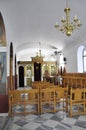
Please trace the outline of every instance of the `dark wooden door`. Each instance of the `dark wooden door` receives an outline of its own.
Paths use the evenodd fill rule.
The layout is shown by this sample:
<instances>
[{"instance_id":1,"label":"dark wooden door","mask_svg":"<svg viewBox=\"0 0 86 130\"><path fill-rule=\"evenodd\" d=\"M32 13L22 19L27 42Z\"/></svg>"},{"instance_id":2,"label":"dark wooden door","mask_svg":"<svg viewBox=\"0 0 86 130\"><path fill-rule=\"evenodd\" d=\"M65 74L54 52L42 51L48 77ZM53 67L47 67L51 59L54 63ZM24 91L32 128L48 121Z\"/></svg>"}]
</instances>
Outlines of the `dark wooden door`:
<instances>
[{"instance_id":1,"label":"dark wooden door","mask_svg":"<svg viewBox=\"0 0 86 130\"><path fill-rule=\"evenodd\" d=\"M34 66L34 81L41 81L41 63L36 63L35 61Z\"/></svg>"},{"instance_id":2,"label":"dark wooden door","mask_svg":"<svg viewBox=\"0 0 86 130\"><path fill-rule=\"evenodd\" d=\"M21 66L19 68L19 87L24 87L24 68L25 67Z\"/></svg>"}]
</instances>

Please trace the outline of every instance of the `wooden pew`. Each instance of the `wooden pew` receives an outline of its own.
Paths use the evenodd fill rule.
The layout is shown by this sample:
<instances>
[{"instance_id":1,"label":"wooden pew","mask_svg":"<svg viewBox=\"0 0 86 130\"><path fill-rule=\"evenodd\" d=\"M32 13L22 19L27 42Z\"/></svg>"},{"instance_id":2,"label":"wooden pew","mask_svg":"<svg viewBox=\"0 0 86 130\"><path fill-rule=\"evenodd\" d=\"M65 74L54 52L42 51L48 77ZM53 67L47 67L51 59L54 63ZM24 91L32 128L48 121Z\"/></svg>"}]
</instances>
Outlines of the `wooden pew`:
<instances>
[{"instance_id":1,"label":"wooden pew","mask_svg":"<svg viewBox=\"0 0 86 130\"><path fill-rule=\"evenodd\" d=\"M40 89L40 106L39 104L40 108L40 114L48 112L55 112L55 89L53 88L48 88L44 89Z\"/></svg>"},{"instance_id":2,"label":"wooden pew","mask_svg":"<svg viewBox=\"0 0 86 130\"><path fill-rule=\"evenodd\" d=\"M74 77L63 76L63 82L62 86L64 87L67 86L75 88L84 88L82 87L86 86L86 78L82 77L76 77L72 76Z\"/></svg>"},{"instance_id":3,"label":"wooden pew","mask_svg":"<svg viewBox=\"0 0 86 130\"><path fill-rule=\"evenodd\" d=\"M57 86L49 83L49 84L42 82L36 83L36 88L29 90L13 90L9 91L9 115L12 116L19 114L24 114L22 115L29 114L40 114L48 112L52 112L65 111L69 113L69 114L71 117L75 115L86 114L86 80L85 78L75 77L66 77L67 86L66 83L64 87L62 87L59 85ZM82 107L83 109L83 111L75 113L72 108L76 105L77 108ZM22 111L16 111L17 106L22 108ZM68 106L69 104L69 108L70 108L68 112ZM32 106L35 109L31 109ZM30 107L27 107L28 106Z\"/></svg>"},{"instance_id":4,"label":"wooden pew","mask_svg":"<svg viewBox=\"0 0 86 130\"><path fill-rule=\"evenodd\" d=\"M29 90L15 90L9 91L9 115L12 116L19 114L24 114L22 115L34 113L39 114L39 89L32 89L34 90L31 89ZM23 109L21 111L17 111L16 108L19 107ZM26 106L32 106L36 108L34 109L28 109L30 108Z\"/></svg>"},{"instance_id":5,"label":"wooden pew","mask_svg":"<svg viewBox=\"0 0 86 130\"><path fill-rule=\"evenodd\" d=\"M63 87L65 88L58 86L60 87L55 87L55 105L56 103L55 110L56 112L61 111L66 111L67 113L68 109L68 87Z\"/></svg>"},{"instance_id":6,"label":"wooden pew","mask_svg":"<svg viewBox=\"0 0 86 130\"><path fill-rule=\"evenodd\" d=\"M45 81L35 81L33 82L32 83L32 87L33 89L37 89L42 88L42 89L49 88L52 84L52 83Z\"/></svg>"},{"instance_id":7,"label":"wooden pew","mask_svg":"<svg viewBox=\"0 0 86 130\"><path fill-rule=\"evenodd\" d=\"M68 102L69 106L69 116L71 117L77 115L84 115L85 113L85 94L84 90L86 89L82 88L77 88L73 89L71 86L70 93Z\"/></svg>"}]
</instances>

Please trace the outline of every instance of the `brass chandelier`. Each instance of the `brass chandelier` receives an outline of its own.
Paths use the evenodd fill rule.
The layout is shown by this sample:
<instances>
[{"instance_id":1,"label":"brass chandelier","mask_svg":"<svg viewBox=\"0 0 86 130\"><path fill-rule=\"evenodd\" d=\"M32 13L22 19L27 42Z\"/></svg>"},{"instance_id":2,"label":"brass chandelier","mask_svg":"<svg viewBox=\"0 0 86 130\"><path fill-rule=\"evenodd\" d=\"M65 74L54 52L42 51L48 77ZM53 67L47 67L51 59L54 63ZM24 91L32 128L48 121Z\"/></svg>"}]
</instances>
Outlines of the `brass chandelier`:
<instances>
[{"instance_id":1,"label":"brass chandelier","mask_svg":"<svg viewBox=\"0 0 86 130\"><path fill-rule=\"evenodd\" d=\"M58 23L55 24L55 28L60 31L64 33L68 36L71 36L74 30L79 28L82 24L81 25L80 21L77 17L77 16L74 17L73 22L70 22L70 12L71 10L68 6L68 0L66 0L66 9L65 7L64 11L66 14L66 18L63 17L61 21L62 23L61 27Z\"/></svg>"}]
</instances>

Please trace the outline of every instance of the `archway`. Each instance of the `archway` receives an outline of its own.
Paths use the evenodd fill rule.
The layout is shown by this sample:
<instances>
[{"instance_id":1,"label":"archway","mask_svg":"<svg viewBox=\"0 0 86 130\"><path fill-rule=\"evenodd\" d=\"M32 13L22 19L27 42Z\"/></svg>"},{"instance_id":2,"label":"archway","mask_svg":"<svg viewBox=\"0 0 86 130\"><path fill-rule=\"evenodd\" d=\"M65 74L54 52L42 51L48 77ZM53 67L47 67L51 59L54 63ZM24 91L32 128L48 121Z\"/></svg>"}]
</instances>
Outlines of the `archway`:
<instances>
[{"instance_id":1,"label":"archway","mask_svg":"<svg viewBox=\"0 0 86 130\"><path fill-rule=\"evenodd\" d=\"M25 67L21 66L19 68L19 87L24 87L24 68Z\"/></svg>"}]
</instances>

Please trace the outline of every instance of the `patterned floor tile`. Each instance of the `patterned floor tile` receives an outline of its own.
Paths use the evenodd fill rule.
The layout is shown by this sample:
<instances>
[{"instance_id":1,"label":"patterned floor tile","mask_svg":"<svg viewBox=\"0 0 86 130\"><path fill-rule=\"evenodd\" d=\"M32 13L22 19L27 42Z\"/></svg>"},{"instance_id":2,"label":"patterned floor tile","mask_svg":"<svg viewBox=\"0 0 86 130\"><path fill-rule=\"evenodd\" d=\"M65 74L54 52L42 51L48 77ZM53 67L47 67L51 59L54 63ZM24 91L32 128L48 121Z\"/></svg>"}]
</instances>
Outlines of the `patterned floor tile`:
<instances>
[{"instance_id":1,"label":"patterned floor tile","mask_svg":"<svg viewBox=\"0 0 86 130\"><path fill-rule=\"evenodd\" d=\"M64 126L60 124L59 124L55 127L59 130L66 130L68 129Z\"/></svg>"},{"instance_id":2,"label":"patterned floor tile","mask_svg":"<svg viewBox=\"0 0 86 130\"><path fill-rule=\"evenodd\" d=\"M76 121L75 125L78 126L79 126L86 129L86 121Z\"/></svg>"},{"instance_id":3,"label":"patterned floor tile","mask_svg":"<svg viewBox=\"0 0 86 130\"><path fill-rule=\"evenodd\" d=\"M36 119L37 117L38 119L38 115L26 115L25 117L28 121L32 121Z\"/></svg>"},{"instance_id":4,"label":"patterned floor tile","mask_svg":"<svg viewBox=\"0 0 86 130\"><path fill-rule=\"evenodd\" d=\"M66 118L68 117L65 118L60 122L70 127L72 127L75 123L77 120L73 118Z\"/></svg>"},{"instance_id":5,"label":"patterned floor tile","mask_svg":"<svg viewBox=\"0 0 86 130\"><path fill-rule=\"evenodd\" d=\"M78 120L81 121L86 121L86 115L82 115L84 116L79 116Z\"/></svg>"},{"instance_id":6,"label":"patterned floor tile","mask_svg":"<svg viewBox=\"0 0 86 130\"><path fill-rule=\"evenodd\" d=\"M34 130L40 126L42 124L39 123L31 122L23 126L25 128L29 130Z\"/></svg>"},{"instance_id":7,"label":"patterned floor tile","mask_svg":"<svg viewBox=\"0 0 86 130\"><path fill-rule=\"evenodd\" d=\"M43 117L39 117L35 119L34 122L41 123L41 124L45 122L47 119L41 118Z\"/></svg>"},{"instance_id":8,"label":"patterned floor tile","mask_svg":"<svg viewBox=\"0 0 86 130\"><path fill-rule=\"evenodd\" d=\"M27 124L27 122L23 120L18 120L15 122L13 123L20 126L25 126L23 125Z\"/></svg>"},{"instance_id":9,"label":"patterned floor tile","mask_svg":"<svg viewBox=\"0 0 86 130\"><path fill-rule=\"evenodd\" d=\"M72 126L72 129L70 130L86 130L86 128L84 128L76 126Z\"/></svg>"},{"instance_id":10,"label":"patterned floor tile","mask_svg":"<svg viewBox=\"0 0 86 130\"><path fill-rule=\"evenodd\" d=\"M58 122L50 119L43 123L44 126L49 126L47 127L55 128L57 126Z\"/></svg>"},{"instance_id":11,"label":"patterned floor tile","mask_svg":"<svg viewBox=\"0 0 86 130\"><path fill-rule=\"evenodd\" d=\"M49 119L54 115L50 113L46 113L39 116L46 119Z\"/></svg>"},{"instance_id":12,"label":"patterned floor tile","mask_svg":"<svg viewBox=\"0 0 86 130\"><path fill-rule=\"evenodd\" d=\"M53 129L47 126L41 126L36 129L37 130L51 130Z\"/></svg>"},{"instance_id":13,"label":"patterned floor tile","mask_svg":"<svg viewBox=\"0 0 86 130\"><path fill-rule=\"evenodd\" d=\"M57 121L62 121L62 118L59 117L55 115L50 118L51 119Z\"/></svg>"},{"instance_id":14,"label":"patterned floor tile","mask_svg":"<svg viewBox=\"0 0 86 130\"><path fill-rule=\"evenodd\" d=\"M14 124L12 126L12 130L16 130L21 129L21 126Z\"/></svg>"}]
</instances>

